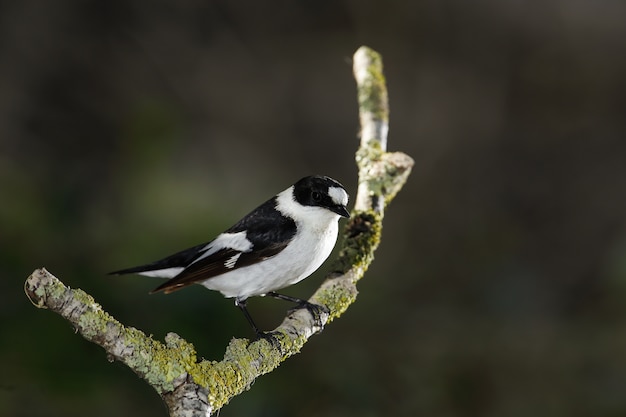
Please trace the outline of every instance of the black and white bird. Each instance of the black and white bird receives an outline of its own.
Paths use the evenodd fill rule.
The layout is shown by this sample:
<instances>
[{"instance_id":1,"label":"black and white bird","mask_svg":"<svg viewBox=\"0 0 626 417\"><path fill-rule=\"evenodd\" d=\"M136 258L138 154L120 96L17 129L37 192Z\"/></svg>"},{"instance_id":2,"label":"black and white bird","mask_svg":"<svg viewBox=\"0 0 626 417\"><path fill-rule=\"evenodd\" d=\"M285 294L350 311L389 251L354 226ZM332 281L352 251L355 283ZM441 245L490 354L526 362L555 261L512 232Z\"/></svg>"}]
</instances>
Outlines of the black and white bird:
<instances>
[{"instance_id":1,"label":"black and white bird","mask_svg":"<svg viewBox=\"0 0 626 417\"><path fill-rule=\"evenodd\" d=\"M314 312L317 306L296 298L276 293L275 291L294 284L306 278L319 268L330 254L336 242L338 233L338 220L342 217L349 218L347 207L348 195L344 187L338 182L328 177L315 175L303 178L288 188L262 204L213 240L176 253L161 260L148 264L112 272L117 275L134 273L147 276L169 279L153 291L170 293L195 283L220 292L227 298L235 298L235 305L241 309L257 336L264 335L255 324L246 308L246 301L249 297L266 295L293 302Z\"/></svg>"}]
</instances>

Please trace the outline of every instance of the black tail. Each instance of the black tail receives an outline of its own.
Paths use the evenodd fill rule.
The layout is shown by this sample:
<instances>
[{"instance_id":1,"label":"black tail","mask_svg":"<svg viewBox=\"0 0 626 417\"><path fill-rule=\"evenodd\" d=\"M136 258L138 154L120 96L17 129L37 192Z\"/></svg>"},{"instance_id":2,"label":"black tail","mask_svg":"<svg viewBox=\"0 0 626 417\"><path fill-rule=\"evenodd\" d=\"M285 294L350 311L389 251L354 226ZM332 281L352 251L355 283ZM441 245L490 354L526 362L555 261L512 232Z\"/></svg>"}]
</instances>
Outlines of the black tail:
<instances>
[{"instance_id":1,"label":"black tail","mask_svg":"<svg viewBox=\"0 0 626 417\"><path fill-rule=\"evenodd\" d=\"M124 269L111 272L108 272L107 275L120 275L137 273L155 270L161 269L165 269L164 268L154 267L153 264L146 264L148 265L143 265Z\"/></svg>"},{"instance_id":2,"label":"black tail","mask_svg":"<svg viewBox=\"0 0 626 417\"><path fill-rule=\"evenodd\" d=\"M186 249L162 259L151 263L124 269L118 270L113 272L109 272L108 275L119 275L137 273L150 271L154 271L171 268L186 267L194 261L199 256L203 253L202 249L208 244L204 243L199 245Z\"/></svg>"}]
</instances>

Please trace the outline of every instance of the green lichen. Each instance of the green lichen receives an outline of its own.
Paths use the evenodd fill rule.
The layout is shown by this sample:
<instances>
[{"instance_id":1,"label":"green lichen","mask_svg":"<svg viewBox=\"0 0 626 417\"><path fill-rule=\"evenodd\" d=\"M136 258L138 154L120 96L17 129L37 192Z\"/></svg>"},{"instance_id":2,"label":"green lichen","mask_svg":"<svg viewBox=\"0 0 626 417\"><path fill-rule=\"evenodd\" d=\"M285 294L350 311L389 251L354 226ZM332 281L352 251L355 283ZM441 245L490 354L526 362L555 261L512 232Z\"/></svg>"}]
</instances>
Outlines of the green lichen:
<instances>
[{"instance_id":1,"label":"green lichen","mask_svg":"<svg viewBox=\"0 0 626 417\"><path fill-rule=\"evenodd\" d=\"M414 160L407 155L401 152L393 152L391 153L385 153L382 158L381 162L384 168L384 176L382 176L383 183L382 186L383 195L385 199L385 204L388 205L402 188L406 182L414 164Z\"/></svg>"},{"instance_id":2,"label":"green lichen","mask_svg":"<svg viewBox=\"0 0 626 417\"><path fill-rule=\"evenodd\" d=\"M155 340L141 331L131 327L125 327L101 308L90 295L79 289L71 290L60 284L64 288L64 292L69 291L75 305L81 307L64 312L65 317L74 322L77 328L85 338L100 345L112 355L122 361L144 379L160 393L172 391L175 387L174 381L183 375L194 367L197 361L195 347L190 343L185 341L175 334L168 334L165 344ZM126 351L123 355L119 353L119 349Z\"/></svg>"},{"instance_id":3,"label":"green lichen","mask_svg":"<svg viewBox=\"0 0 626 417\"><path fill-rule=\"evenodd\" d=\"M374 252L379 244L382 230L382 216L372 211L354 213L344 232L344 242L338 257L332 267L335 272L341 276L349 274L352 281L348 284L330 279L323 286L314 296L315 300L327 306L331 311L328 322L338 317L356 300L357 292L355 284L365 273L374 258Z\"/></svg>"},{"instance_id":4,"label":"green lichen","mask_svg":"<svg viewBox=\"0 0 626 417\"><path fill-rule=\"evenodd\" d=\"M383 72L382 58L378 53L368 48L364 48L367 55L369 64L367 68L368 75L363 82L358 85L358 101L360 110L371 113L376 119L387 122L389 117L388 100L386 85L386 81Z\"/></svg>"},{"instance_id":5,"label":"green lichen","mask_svg":"<svg viewBox=\"0 0 626 417\"><path fill-rule=\"evenodd\" d=\"M371 168L373 162L379 161L383 156L385 152L382 148L380 140L370 140L367 146L362 146L356 151L355 158L360 174L366 174L367 178L372 175L367 175ZM358 177L362 178L361 176Z\"/></svg>"},{"instance_id":6,"label":"green lichen","mask_svg":"<svg viewBox=\"0 0 626 417\"><path fill-rule=\"evenodd\" d=\"M35 293L39 296L43 298L48 298L52 300L62 300L63 297L67 289L58 279L53 281L52 280L52 285L46 286L42 285L37 289ZM45 292L45 294L41 294Z\"/></svg>"},{"instance_id":7,"label":"green lichen","mask_svg":"<svg viewBox=\"0 0 626 417\"><path fill-rule=\"evenodd\" d=\"M39 299L38 303L36 305L41 306L39 307L43 306L43 299L46 295L46 288L42 286L39 287L34 290L34 293Z\"/></svg>"},{"instance_id":8,"label":"green lichen","mask_svg":"<svg viewBox=\"0 0 626 417\"><path fill-rule=\"evenodd\" d=\"M266 340L261 340L251 343L246 339L232 339L226 350L223 361L219 362L211 361L203 361L195 365L188 371L195 383L207 389L209 393L209 401L215 409L222 407L232 397L248 389L254 381L257 376L270 372L278 366L285 358L282 353ZM290 350L292 341L288 337L277 335L283 351Z\"/></svg>"},{"instance_id":9,"label":"green lichen","mask_svg":"<svg viewBox=\"0 0 626 417\"><path fill-rule=\"evenodd\" d=\"M316 293L315 300L320 303L327 306L330 309L331 313L328 318L328 323L338 317L346 311L350 304L352 304L356 299L357 294L356 287L348 287L336 285L330 285L325 287L320 291Z\"/></svg>"},{"instance_id":10,"label":"green lichen","mask_svg":"<svg viewBox=\"0 0 626 417\"><path fill-rule=\"evenodd\" d=\"M343 273L353 270L359 270L361 275L363 274L373 259L374 252L380 242L382 227L382 216L372 211L354 213L344 232L344 242L338 258L333 266L333 270Z\"/></svg>"},{"instance_id":11,"label":"green lichen","mask_svg":"<svg viewBox=\"0 0 626 417\"><path fill-rule=\"evenodd\" d=\"M170 392L175 388L175 380L195 368L197 359L195 347L190 343L185 341L175 334L169 334L166 338L166 345L155 340L134 328L124 328L122 334L125 344L133 347L133 354L124 358L124 362L156 389L159 393Z\"/></svg>"},{"instance_id":12,"label":"green lichen","mask_svg":"<svg viewBox=\"0 0 626 417\"><path fill-rule=\"evenodd\" d=\"M72 296L75 301L81 305L87 307L84 312L78 316L77 321L78 328L81 330L81 334L86 338L91 340L105 333L108 323L114 319L97 304L93 298L82 290L78 289L76 290L72 290Z\"/></svg>"}]
</instances>

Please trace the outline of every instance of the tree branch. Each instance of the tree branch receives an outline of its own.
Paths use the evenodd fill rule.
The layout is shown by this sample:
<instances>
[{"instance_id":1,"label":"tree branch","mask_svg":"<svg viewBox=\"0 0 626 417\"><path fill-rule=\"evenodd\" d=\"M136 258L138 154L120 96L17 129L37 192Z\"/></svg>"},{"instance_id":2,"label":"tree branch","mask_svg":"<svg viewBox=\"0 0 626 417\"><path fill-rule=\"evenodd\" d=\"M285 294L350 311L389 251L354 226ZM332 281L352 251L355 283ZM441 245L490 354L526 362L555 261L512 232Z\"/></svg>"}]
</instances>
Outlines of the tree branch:
<instances>
[{"instance_id":1,"label":"tree branch","mask_svg":"<svg viewBox=\"0 0 626 417\"><path fill-rule=\"evenodd\" d=\"M109 358L123 362L157 391L167 404L171 416L184 417L208 416L249 387L256 378L275 369L282 361L299 352L310 336L322 330L307 309L299 309L287 316L275 330L278 343L274 345L263 339L251 342L246 339L232 339L227 347L222 361L198 360L194 346L174 333L167 333L164 342L156 341L138 329L124 326L102 309L91 296L79 289L71 289L43 268L34 271L25 283L25 292L35 307L52 310L68 320L84 338L104 348ZM328 307L329 314L321 318L322 326L341 315L356 298L356 284L373 260L373 254L380 241L384 208L404 185L413 164L412 159L403 153L387 153L388 111L387 94L380 55L366 47L362 47L354 54L354 73L357 83L361 130L361 141L356 157L359 173L359 185L352 216L345 229L343 245L329 276L308 301Z\"/></svg>"}]
</instances>

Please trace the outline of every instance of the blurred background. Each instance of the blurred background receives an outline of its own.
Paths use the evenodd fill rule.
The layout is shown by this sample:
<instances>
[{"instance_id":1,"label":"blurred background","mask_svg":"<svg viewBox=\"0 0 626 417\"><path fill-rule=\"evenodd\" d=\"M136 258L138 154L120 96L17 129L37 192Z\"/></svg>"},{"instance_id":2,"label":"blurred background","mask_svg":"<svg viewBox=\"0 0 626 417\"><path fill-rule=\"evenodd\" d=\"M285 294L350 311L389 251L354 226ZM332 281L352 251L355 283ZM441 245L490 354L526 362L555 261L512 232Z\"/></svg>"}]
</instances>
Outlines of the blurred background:
<instances>
[{"instance_id":1,"label":"blurred background","mask_svg":"<svg viewBox=\"0 0 626 417\"><path fill-rule=\"evenodd\" d=\"M220 416L569 416L626 416L626 3L612 0L584 1L442 0L392 1L124 1L4 1L0 6L0 361L0 416L167 416L167 411L151 388L120 363L109 363L102 349L85 341L58 315L34 308L23 294L23 282L35 268L45 266L68 285L86 290L120 321L160 338L172 330L195 344L200 357L220 360L231 337L251 337L249 326L230 300L197 286L167 296L147 294L162 281L144 277L106 277L108 271L144 263L211 239L261 202L305 175L318 172L341 180L354 197L357 177L354 162L359 126L350 56L363 43L382 53L392 106L389 149L407 152L417 163L407 185L387 210L382 244L351 308L289 360L222 409ZM256 298L248 306L262 328L278 326L289 304ZM320 283L323 270L285 293L307 298Z\"/></svg>"}]
</instances>

